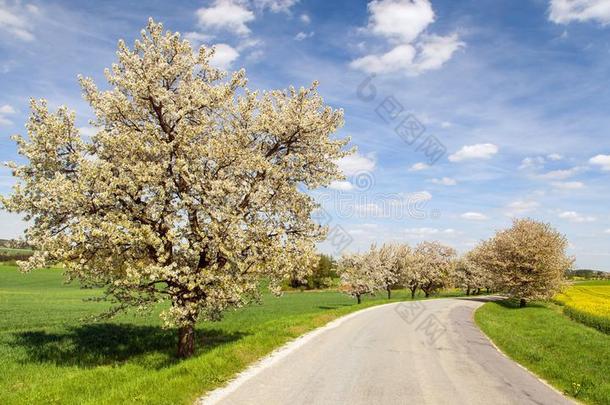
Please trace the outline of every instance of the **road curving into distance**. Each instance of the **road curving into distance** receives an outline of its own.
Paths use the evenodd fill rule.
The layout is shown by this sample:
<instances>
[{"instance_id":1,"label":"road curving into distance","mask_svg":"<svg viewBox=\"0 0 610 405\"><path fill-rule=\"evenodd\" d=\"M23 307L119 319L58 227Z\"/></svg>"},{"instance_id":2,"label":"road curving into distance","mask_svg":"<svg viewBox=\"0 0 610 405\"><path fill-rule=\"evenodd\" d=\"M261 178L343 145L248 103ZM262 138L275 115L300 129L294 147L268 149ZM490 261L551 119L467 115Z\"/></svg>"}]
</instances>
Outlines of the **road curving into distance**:
<instances>
[{"instance_id":1,"label":"road curving into distance","mask_svg":"<svg viewBox=\"0 0 610 405\"><path fill-rule=\"evenodd\" d=\"M345 317L290 344L277 353L246 371L226 387L215 390L200 400L200 404L266 404L308 405L313 404L540 404L575 404L499 352L473 322L473 311L492 297L438 299L389 304L370 308Z\"/></svg>"}]
</instances>

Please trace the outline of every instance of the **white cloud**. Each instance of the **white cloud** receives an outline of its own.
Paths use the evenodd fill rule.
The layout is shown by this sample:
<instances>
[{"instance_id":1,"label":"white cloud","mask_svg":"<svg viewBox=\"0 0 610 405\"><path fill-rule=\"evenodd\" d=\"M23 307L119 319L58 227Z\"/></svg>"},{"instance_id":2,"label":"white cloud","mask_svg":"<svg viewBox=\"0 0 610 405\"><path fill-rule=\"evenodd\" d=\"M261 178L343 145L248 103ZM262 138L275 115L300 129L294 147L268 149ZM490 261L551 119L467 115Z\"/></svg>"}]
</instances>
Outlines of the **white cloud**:
<instances>
[{"instance_id":1,"label":"white cloud","mask_svg":"<svg viewBox=\"0 0 610 405\"><path fill-rule=\"evenodd\" d=\"M15 109L11 106L7 104L0 106L0 125L11 125L12 121L8 118L5 116L10 115L11 115L16 113Z\"/></svg>"},{"instance_id":2,"label":"white cloud","mask_svg":"<svg viewBox=\"0 0 610 405\"><path fill-rule=\"evenodd\" d=\"M468 212L461 214L461 218L463 219L475 221L484 221L489 219L487 216L481 213L477 212Z\"/></svg>"},{"instance_id":3,"label":"white cloud","mask_svg":"<svg viewBox=\"0 0 610 405\"><path fill-rule=\"evenodd\" d=\"M0 114L6 115L9 114L13 114L16 112L14 108L11 106L7 104L6 104L0 107Z\"/></svg>"},{"instance_id":4,"label":"white cloud","mask_svg":"<svg viewBox=\"0 0 610 405\"><path fill-rule=\"evenodd\" d=\"M420 162L413 164L409 169L409 171L421 171L429 169L431 166L427 164L422 162Z\"/></svg>"},{"instance_id":5,"label":"white cloud","mask_svg":"<svg viewBox=\"0 0 610 405\"><path fill-rule=\"evenodd\" d=\"M213 39L215 37L212 35L205 34L198 32L187 32L184 34L184 38L190 42L195 52L196 51L197 51L201 44L206 43Z\"/></svg>"},{"instance_id":6,"label":"white cloud","mask_svg":"<svg viewBox=\"0 0 610 405\"><path fill-rule=\"evenodd\" d=\"M552 186L557 189L564 190L575 190L584 188L584 183L576 181L571 181L573 182L552 182Z\"/></svg>"},{"instance_id":7,"label":"white cloud","mask_svg":"<svg viewBox=\"0 0 610 405\"><path fill-rule=\"evenodd\" d=\"M417 46L420 50L414 64L414 68L416 72L423 72L429 70L435 70L440 68L443 64L449 60L457 50L465 46L465 43L459 40L457 34L454 34L446 36L430 35Z\"/></svg>"},{"instance_id":8,"label":"white cloud","mask_svg":"<svg viewBox=\"0 0 610 405\"><path fill-rule=\"evenodd\" d=\"M200 26L207 29L222 30L234 33L244 37L249 35L251 31L247 24L255 20L256 16L252 9L261 12L268 10L274 13L284 12L289 14L291 7L295 5L300 0L215 0L211 6L199 8L196 12L197 19Z\"/></svg>"},{"instance_id":9,"label":"white cloud","mask_svg":"<svg viewBox=\"0 0 610 405\"><path fill-rule=\"evenodd\" d=\"M429 0L375 0L368 3L369 19L367 28L370 33L385 38L392 47L389 51L382 53L370 54L354 60L349 64L352 68L362 70L368 73L386 73L401 71L409 75L417 75L425 71L439 68L452 57L454 52L465 45L456 34L445 36L430 34L424 34L425 30L435 19L434 12Z\"/></svg>"},{"instance_id":10,"label":"white cloud","mask_svg":"<svg viewBox=\"0 0 610 405\"><path fill-rule=\"evenodd\" d=\"M521 164L519 167L520 170L529 169L543 169L547 161L559 161L565 159L561 154L553 153L546 156L541 156L527 157L523 159Z\"/></svg>"},{"instance_id":11,"label":"white cloud","mask_svg":"<svg viewBox=\"0 0 610 405\"><path fill-rule=\"evenodd\" d=\"M434 70L440 68L445 62L449 60L454 52L465 44L457 40L457 35L446 36L448 37L433 36L428 40L417 44L418 52L412 44L404 44L396 46L386 53L366 55L351 62L350 67L369 73L388 73L401 71L409 75L417 75L428 70Z\"/></svg>"},{"instance_id":12,"label":"white cloud","mask_svg":"<svg viewBox=\"0 0 610 405\"><path fill-rule=\"evenodd\" d=\"M220 44L214 44L215 52L210 62L212 66L213 66L219 69L225 70L229 69L232 64L239 56L239 52L228 44L220 43Z\"/></svg>"},{"instance_id":13,"label":"white cloud","mask_svg":"<svg viewBox=\"0 0 610 405\"><path fill-rule=\"evenodd\" d=\"M411 45L407 44L405 45L398 45L388 52L384 54L377 55L373 54L362 57L355 60L350 63L350 67L369 73L388 73L402 70L406 71L411 69L413 65L413 60L417 50Z\"/></svg>"},{"instance_id":14,"label":"white cloud","mask_svg":"<svg viewBox=\"0 0 610 405\"><path fill-rule=\"evenodd\" d=\"M585 22L583 21L593 20L605 25L610 23L610 2L607 0L550 0L549 19L555 23L560 24L566 24L572 21Z\"/></svg>"},{"instance_id":15,"label":"white cloud","mask_svg":"<svg viewBox=\"0 0 610 405\"><path fill-rule=\"evenodd\" d=\"M351 176L363 171L370 172L374 170L376 163L372 156L366 156L356 153L345 157L341 159L337 162L340 170L347 176Z\"/></svg>"},{"instance_id":16,"label":"white cloud","mask_svg":"<svg viewBox=\"0 0 610 405\"><path fill-rule=\"evenodd\" d=\"M348 181L334 181L330 183L329 188L336 190L343 191L349 191L353 189L354 187L352 183Z\"/></svg>"},{"instance_id":17,"label":"white cloud","mask_svg":"<svg viewBox=\"0 0 610 405\"><path fill-rule=\"evenodd\" d=\"M573 168L550 171L544 174L537 176L541 179L546 180L564 180L568 178L572 177L582 170L580 167L575 167Z\"/></svg>"},{"instance_id":18,"label":"white cloud","mask_svg":"<svg viewBox=\"0 0 610 405\"><path fill-rule=\"evenodd\" d=\"M609 234L610 234L610 227L608 230L607 228L604 232L604 233Z\"/></svg>"},{"instance_id":19,"label":"white cloud","mask_svg":"<svg viewBox=\"0 0 610 405\"><path fill-rule=\"evenodd\" d=\"M256 38L243 38L236 47L237 50L241 52L241 51L246 50L250 48L255 48L264 45L264 41L260 39Z\"/></svg>"},{"instance_id":20,"label":"white cloud","mask_svg":"<svg viewBox=\"0 0 610 405\"><path fill-rule=\"evenodd\" d=\"M368 27L372 33L388 38L392 38L404 42L409 43L415 40L435 18L433 8L428 0L375 0L368 3L368 10L370 15Z\"/></svg>"},{"instance_id":21,"label":"white cloud","mask_svg":"<svg viewBox=\"0 0 610 405\"><path fill-rule=\"evenodd\" d=\"M457 185L457 181L455 179L448 177L442 177L444 178L437 179L437 178L430 180L432 183L440 185L449 186L453 186Z\"/></svg>"},{"instance_id":22,"label":"white cloud","mask_svg":"<svg viewBox=\"0 0 610 405\"><path fill-rule=\"evenodd\" d=\"M427 227L422 227L418 228L408 228L403 231L409 235L422 237L423 236L436 235L443 234L448 235L452 235L457 232L452 228L442 229Z\"/></svg>"},{"instance_id":23,"label":"white cloud","mask_svg":"<svg viewBox=\"0 0 610 405\"><path fill-rule=\"evenodd\" d=\"M13 6L9 6L6 2L0 0L0 30L6 31L7 33L16 38L28 42L33 41L35 37L32 31L32 24L29 18L38 13L38 9L36 6L29 4L24 5L20 2L16 2Z\"/></svg>"},{"instance_id":24,"label":"white cloud","mask_svg":"<svg viewBox=\"0 0 610 405\"><path fill-rule=\"evenodd\" d=\"M594 165L600 166L602 170L606 171L610 171L610 155L606 155L600 154L590 159L589 162L590 163Z\"/></svg>"},{"instance_id":25,"label":"white cloud","mask_svg":"<svg viewBox=\"0 0 610 405\"><path fill-rule=\"evenodd\" d=\"M246 60L250 63L255 63L259 61L264 57L265 53L263 50L258 49L251 52L246 56Z\"/></svg>"},{"instance_id":26,"label":"white cloud","mask_svg":"<svg viewBox=\"0 0 610 405\"><path fill-rule=\"evenodd\" d=\"M309 24L311 21L311 19L309 15L305 13L301 14L299 18L300 18L301 22L303 22L305 24Z\"/></svg>"},{"instance_id":27,"label":"white cloud","mask_svg":"<svg viewBox=\"0 0 610 405\"><path fill-rule=\"evenodd\" d=\"M450 128L452 125L452 123L448 121L444 121L442 122L441 123L441 127L447 129L445 128Z\"/></svg>"},{"instance_id":28,"label":"white cloud","mask_svg":"<svg viewBox=\"0 0 610 405\"><path fill-rule=\"evenodd\" d=\"M241 35L248 35L250 31L246 24L254 20L255 16L253 12L246 8L245 4L236 0L215 0L212 6L208 7L202 7L196 11L199 25L205 28L211 29L224 30Z\"/></svg>"},{"instance_id":29,"label":"white cloud","mask_svg":"<svg viewBox=\"0 0 610 405\"><path fill-rule=\"evenodd\" d=\"M540 156L535 156L537 157L527 157L523 159L521 164L519 167L520 170L529 169L541 169L543 168L545 163L546 163L546 159L544 157Z\"/></svg>"},{"instance_id":30,"label":"white cloud","mask_svg":"<svg viewBox=\"0 0 610 405\"><path fill-rule=\"evenodd\" d=\"M308 33L302 32L300 32L295 35L294 39L298 41L301 41L308 38L312 37L315 33L312 31Z\"/></svg>"},{"instance_id":31,"label":"white cloud","mask_svg":"<svg viewBox=\"0 0 610 405\"><path fill-rule=\"evenodd\" d=\"M254 6L260 9L268 9L275 13L282 12L289 13L292 6L294 6L300 0L254 0Z\"/></svg>"},{"instance_id":32,"label":"white cloud","mask_svg":"<svg viewBox=\"0 0 610 405\"><path fill-rule=\"evenodd\" d=\"M410 193L405 195L405 200L412 203L419 202L428 201L432 199L432 194L429 192L425 190L421 191L415 192L414 193Z\"/></svg>"},{"instance_id":33,"label":"white cloud","mask_svg":"<svg viewBox=\"0 0 610 405\"><path fill-rule=\"evenodd\" d=\"M392 210L397 208L410 210L411 209L418 206L420 204L431 200L433 197L431 193L425 190L415 192L407 193L398 193L398 198L393 198L383 201Z\"/></svg>"},{"instance_id":34,"label":"white cloud","mask_svg":"<svg viewBox=\"0 0 610 405\"><path fill-rule=\"evenodd\" d=\"M518 200L511 203L507 205L506 215L513 217L514 216L522 215L535 210L539 207L540 204L538 202L530 200Z\"/></svg>"},{"instance_id":35,"label":"white cloud","mask_svg":"<svg viewBox=\"0 0 610 405\"><path fill-rule=\"evenodd\" d=\"M479 144L463 146L460 150L453 154L448 157L449 160L453 162L460 162L465 160L478 159L488 159L497 153L499 149L496 145L488 143L483 144Z\"/></svg>"},{"instance_id":36,"label":"white cloud","mask_svg":"<svg viewBox=\"0 0 610 405\"><path fill-rule=\"evenodd\" d=\"M568 221L576 223L593 222L597 219L595 217L583 215L574 211L565 211L558 214L559 218L568 220Z\"/></svg>"}]
</instances>

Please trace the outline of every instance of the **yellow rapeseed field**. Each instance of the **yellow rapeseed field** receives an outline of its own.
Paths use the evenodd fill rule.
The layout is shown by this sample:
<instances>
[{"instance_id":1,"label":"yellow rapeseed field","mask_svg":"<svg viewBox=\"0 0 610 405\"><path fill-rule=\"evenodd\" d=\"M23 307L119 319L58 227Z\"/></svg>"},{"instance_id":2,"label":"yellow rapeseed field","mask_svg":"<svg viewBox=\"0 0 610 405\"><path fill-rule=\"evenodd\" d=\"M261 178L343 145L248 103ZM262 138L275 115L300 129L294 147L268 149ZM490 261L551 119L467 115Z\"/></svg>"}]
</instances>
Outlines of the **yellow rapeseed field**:
<instances>
[{"instance_id":1,"label":"yellow rapeseed field","mask_svg":"<svg viewBox=\"0 0 610 405\"><path fill-rule=\"evenodd\" d=\"M564 312L573 319L610 334L610 283L601 283L584 283L582 286L577 284L569 287L555 297L556 301L564 306Z\"/></svg>"}]
</instances>

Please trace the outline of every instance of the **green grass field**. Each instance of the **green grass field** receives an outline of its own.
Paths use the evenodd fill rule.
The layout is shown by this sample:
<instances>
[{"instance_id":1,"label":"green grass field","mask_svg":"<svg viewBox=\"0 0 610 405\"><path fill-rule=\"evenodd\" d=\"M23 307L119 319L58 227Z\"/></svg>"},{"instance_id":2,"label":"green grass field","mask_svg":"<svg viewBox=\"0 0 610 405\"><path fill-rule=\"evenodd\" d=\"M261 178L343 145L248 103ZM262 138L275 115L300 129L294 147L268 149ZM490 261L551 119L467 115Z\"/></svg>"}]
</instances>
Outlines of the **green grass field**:
<instances>
[{"instance_id":1,"label":"green grass field","mask_svg":"<svg viewBox=\"0 0 610 405\"><path fill-rule=\"evenodd\" d=\"M520 309L508 302L495 302L486 304L477 310L475 317L476 322L498 347L512 358L543 378L565 393L587 403L598 404L610 404L610 335L572 320L563 314L562 307L551 303L531 303L528 307Z\"/></svg>"},{"instance_id":2,"label":"green grass field","mask_svg":"<svg viewBox=\"0 0 610 405\"><path fill-rule=\"evenodd\" d=\"M227 313L221 322L199 324L198 329L199 351L195 357L184 361L177 361L174 356L176 341L176 330L164 330L156 313L143 317L124 315L110 322L96 323L81 320L104 310L107 304L96 302L83 302L84 298L98 295L98 291L80 289L76 286L62 284L61 270L42 270L26 275L19 273L14 266L0 266L0 360L0 404L62 403L85 404L148 403L155 404L190 403L206 391L221 385L246 366L284 343L341 315L369 306L389 302L382 297L365 297L362 305L356 305L354 299L334 291L290 292L279 298L267 294L263 295L263 303ZM406 291L395 292L393 300L406 299ZM459 295L454 291L444 295Z\"/></svg>"}]
</instances>

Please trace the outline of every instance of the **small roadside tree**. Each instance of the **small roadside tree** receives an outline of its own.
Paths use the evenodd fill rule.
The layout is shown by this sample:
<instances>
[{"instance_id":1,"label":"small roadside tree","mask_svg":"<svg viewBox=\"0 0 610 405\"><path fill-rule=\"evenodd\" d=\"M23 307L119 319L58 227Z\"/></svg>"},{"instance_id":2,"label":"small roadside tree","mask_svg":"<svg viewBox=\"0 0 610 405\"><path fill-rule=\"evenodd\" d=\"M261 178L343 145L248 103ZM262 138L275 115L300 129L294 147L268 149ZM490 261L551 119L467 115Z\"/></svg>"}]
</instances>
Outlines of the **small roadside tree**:
<instances>
[{"instance_id":1,"label":"small roadside tree","mask_svg":"<svg viewBox=\"0 0 610 405\"><path fill-rule=\"evenodd\" d=\"M400 244L396 251L396 265L400 268L399 279L399 284L410 290L412 299L414 299L416 293L420 286L421 280L421 272L415 259L415 252L408 244Z\"/></svg>"},{"instance_id":2,"label":"small roadside tree","mask_svg":"<svg viewBox=\"0 0 610 405\"><path fill-rule=\"evenodd\" d=\"M567 256L566 251L568 244L566 237L558 232L549 224L529 219L515 219L511 228L497 232L493 238L484 243L483 250L487 269L491 270L498 289L508 293L510 297L518 298L520 302L520 307L525 307L528 300L543 299L548 299L554 296L560 289L563 284L565 273L572 267L573 259Z\"/></svg>"},{"instance_id":3,"label":"small roadside tree","mask_svg":"<svg viewBox=\"0 0 610 405\"><path fill-rule=\"evenodd\" d=\"M358 304L360 304L363 295L374 293L378 287L378 279L375 275L373 266L371 266L369 254L344 254L338 262L338 270L340 277L340 290L356 298Z\"/></svg>"},{"instance_id":4,"label":"small roadside tree","mask_svg":"<svg viewBox=\"0 0 610 405\"><path fill-rule=\"evenodd\" d=\"M475 250L469 252L455 261L454 270L454 283L456 287L463 288L467 295L480 293L481 288L489 286L488 281L488 277L486 269L477 262L476 257L476 247Z\"/></svg>"},{"instance_id":5,"label":"small roadside tree","mask_svg":"<svg viewBox=\"0 0 610 405\"><path fill-rule=\"evenodd\" d=\"M497 282L496 282L492 267L490 267L488 258L490 245L486 242L480 242L477 246L467 253L466 258L471 268L475 275L474 278L477 279L478 288L485 288L489 292L497 289Z\"/></svg>"},{"instance_id":6,"label":"small roadside tree","mask_svg":"<svg viewBox=\"0 0 610 405\"><path fill-rule=\"evenodd\" d=\"M402 269L398 260L397 253L399 246L394 244L384 244L378 249L376 245L372 245L368 253L369 257L368 262L373 267L373 271L377 279L378 289L386 291L388 299L391 299L391 292L393 287L400 282Z\"/></svg>"},{"instance_id":7,"label":"small roadside tree","mask_svg":"<svg viewBox=\"0 0 610 405\"><path fill-rule=\"evenodd\" d=\"M451 279L456 251L452 248L435 241L431 242L425 241L417 245L414 254L414 263L417 269L419 281L419 286L427 297L439 289L448 285Z\"/></svg>"},{"instance_id":8,"label":"small roadside tree","mask_svg":"<svg viewBox=\"0 0 610 405\"><path fill-rule=\"evenodd\" d=\"M106 287L106 296L117 303L112 313L134 306L142 309L167 298L172 306L161 314L167 326L179 327L178 356L190 357L195 351L194 327L197 320L216 320L229 307L240 306L256 295L260 278L268 277L274 290L296 270L309 268L316 259L315 243L323 238L325 231L310 219L316 204L303 190L323 186L342 177L335 161L348 154L342 150L347 140L329 138L343 123L343 112L326 106L315 87L258 93L249 90L243 69L226 78L226 73L209 66L214 50L202 46L196 54L179 33L164 32L162 25L151 20L132 50L121 40L118 45L118 62L105 72L110 88L101 92L90 78L80 78L84 96L96 113L96 133L89 142L82 139L75 125L75 114L62 106L55 114L48 111L46 101L31 102L32 113L27 126L29 138L15 137L25 165L10 164L18 182L11 197L1 199L1 205L10 211L23 213L32 225L27 231L27 242L35 248L34 257L21 265L24 272L53 262L64 263L68 280L79 279L82 285Z\"/></svg>"}]
</instances>

